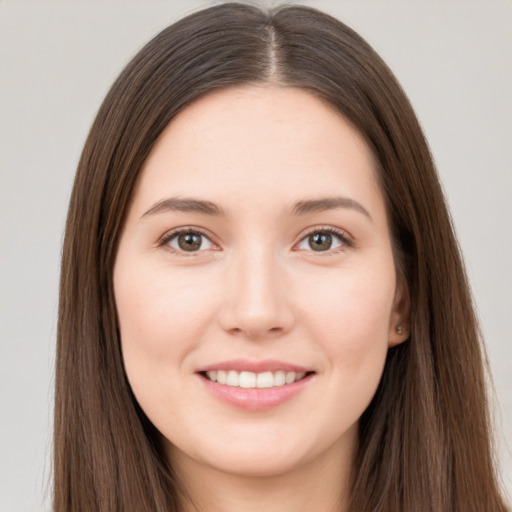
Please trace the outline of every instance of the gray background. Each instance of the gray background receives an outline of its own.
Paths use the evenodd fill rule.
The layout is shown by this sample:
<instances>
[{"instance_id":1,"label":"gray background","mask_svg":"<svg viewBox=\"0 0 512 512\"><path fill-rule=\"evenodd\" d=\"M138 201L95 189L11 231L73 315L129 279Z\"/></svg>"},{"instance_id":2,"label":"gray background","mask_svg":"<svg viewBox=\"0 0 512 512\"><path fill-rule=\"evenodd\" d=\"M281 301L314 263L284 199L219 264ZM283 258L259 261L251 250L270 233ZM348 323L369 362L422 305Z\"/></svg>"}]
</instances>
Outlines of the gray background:
<instances>
[{"instance_id":1,"label":"gray background","mask_svg":"<svg viewBox=\"0 0 512 512\"><path fill-rule=\"evenodd\" d=\"M0 512L50 510L49 499L45 495L50 472L53 373L60 249L69 193L79 154L96 111L109 86L131 56L155 33L183 15L213 2L185 1L81 1L0 1L0 259ZM302 2L330 12L356 29L376 48L393 69L409 95L429 139L452 210L487 342L496 393L496 416L500 459L507 491L512 494L512 132L512 8L511 0L451 1L318 1Z\"/></svg>"}]
</instances>

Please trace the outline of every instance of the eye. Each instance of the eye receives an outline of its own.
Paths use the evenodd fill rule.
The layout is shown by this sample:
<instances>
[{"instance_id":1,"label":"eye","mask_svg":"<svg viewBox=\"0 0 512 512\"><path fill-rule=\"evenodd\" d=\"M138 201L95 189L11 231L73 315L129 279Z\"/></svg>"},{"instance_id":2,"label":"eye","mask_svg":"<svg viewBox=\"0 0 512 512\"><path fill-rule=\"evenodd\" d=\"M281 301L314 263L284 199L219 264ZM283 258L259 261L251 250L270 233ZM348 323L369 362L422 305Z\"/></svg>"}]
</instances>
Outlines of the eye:
<instances>
[{"instance_id":1,"label":"eye","mask_svg":"<svg viewBox=\"0 0 512 512\"><path fill-rule=\"evenodd\" d=\"M185 230L187 231L182 231L171 234L164 239L162 245L166 245L168 246L177 252L187 252L191 253L210 249L214 248L214 244L207 236L200 232L191 230Z\"/></svg>"},{"instance_id":2,"label":"eye","mask_svg":"<svg viewBox=\"0 0 512 512\"><path fill-rule=\"evenodd\" d=\"M351 241L345 233L331 228L327 229L318 229L310 233L299 242L296 249L303 250L311 250L317 252L323 252L332 251L337 252L336 250L347 246L351 246Z\"/></svg>"}]
</instances>

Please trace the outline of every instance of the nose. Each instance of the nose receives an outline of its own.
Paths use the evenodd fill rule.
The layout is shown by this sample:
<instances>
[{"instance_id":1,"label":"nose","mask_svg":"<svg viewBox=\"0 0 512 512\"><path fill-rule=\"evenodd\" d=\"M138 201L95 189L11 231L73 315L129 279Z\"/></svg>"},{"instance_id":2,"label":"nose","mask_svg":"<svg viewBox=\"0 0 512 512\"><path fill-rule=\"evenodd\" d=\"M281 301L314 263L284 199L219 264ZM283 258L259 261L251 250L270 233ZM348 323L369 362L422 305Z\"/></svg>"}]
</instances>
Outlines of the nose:
<instances>
[{"instance_id":1,"label":"nose","mask_svg":"<svg viewBox=\"0 0 512 512\"><path fill-rule=\"evenodd\" d=\"M223 329L231 334L245 336L252 339L259 339L277 337L289 332L293 327L295 319L289 293L285 283L283 273L272 254L266 254L262 251L252 251L252 253L235 257L229 266L225 283L223 303L219 315L219 321Z\"/></svg>"}]
</instances>

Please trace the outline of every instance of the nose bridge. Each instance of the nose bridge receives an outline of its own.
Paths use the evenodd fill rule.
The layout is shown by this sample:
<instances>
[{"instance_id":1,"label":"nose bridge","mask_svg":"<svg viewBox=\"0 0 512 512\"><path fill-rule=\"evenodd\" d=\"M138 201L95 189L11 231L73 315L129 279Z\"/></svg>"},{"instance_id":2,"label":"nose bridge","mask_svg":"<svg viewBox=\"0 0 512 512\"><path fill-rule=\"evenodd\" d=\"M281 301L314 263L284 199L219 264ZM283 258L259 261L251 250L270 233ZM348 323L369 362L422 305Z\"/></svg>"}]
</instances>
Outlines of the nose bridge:
<instances>
[{"instance_id":1,"label":"nose bridge","mask_svg":"<svg viewBox=\"0 0 512 512\"><path fill-rule=\"evenodd\" d=\"M284 285L284 274L275 250L271 247L256 243L246 245L234 254L228 268L227 287L227 293L225 299L223 317L224 328L232 332L243 332L250 337L267 335L271 333L282 333L288 331L293 323L293 316Z\"/></svg>"},{"instance_id":2,"label":"nose bridge","mask_svg":"<svg viewBox=\"0 0 512 512\"><path fill-rule=\"evenodd\" d=\"M240 258L236 275L239 286L239 300L243 300L247 308L256 310L261 309L272 309L273 303L277 301L276 292L277 294L279 284L276 280L276 267L277 265L276 258L268 251L260 250L247 251L247 254Z\"/></svg>"}]
</instances>

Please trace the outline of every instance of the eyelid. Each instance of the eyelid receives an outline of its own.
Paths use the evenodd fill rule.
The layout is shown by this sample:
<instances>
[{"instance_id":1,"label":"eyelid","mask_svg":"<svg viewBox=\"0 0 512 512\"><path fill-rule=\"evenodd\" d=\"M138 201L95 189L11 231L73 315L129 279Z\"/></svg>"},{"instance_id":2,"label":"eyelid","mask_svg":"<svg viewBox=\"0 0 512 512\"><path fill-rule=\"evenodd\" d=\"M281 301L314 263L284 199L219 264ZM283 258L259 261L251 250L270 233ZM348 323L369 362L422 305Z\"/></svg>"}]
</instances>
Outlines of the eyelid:
<instances>
[{"instance_id":1,"label":"eyelid","mask_svg":"<svg viewBox=\"0 0 512 512\"><path fill-rule=\"evenodd\" d=\"M345 230L328 225L321 225L309 228L301 235L299 241L293 245L295 249L301 242L314 233L328 233L338 238L341 242L341 246L334 249L330 249L326 251L315 251L313 250L307 251L319 256L335 254L349 248L354 247L355 242L352 236Z\"/></svg>"},{"instance_id":2,"label":"eyelid","mask_svg":"<svg viewBox=\"0 0 512 512\"><path fill-rule=\"evenodd\" d=\"M206 251L207 250L189 251L191 252L177 250L169 245L168 244L171 239L181 234L188 233L197 233L207 238L216 248L212 250L221 250L219 244L214 239L213 235L204 229L196 226L181 226L168 231L158 239L157 244L158 247L162 247L175 254L183 255L187 257L196 256Z\"/></svg>"}]
</instances>

